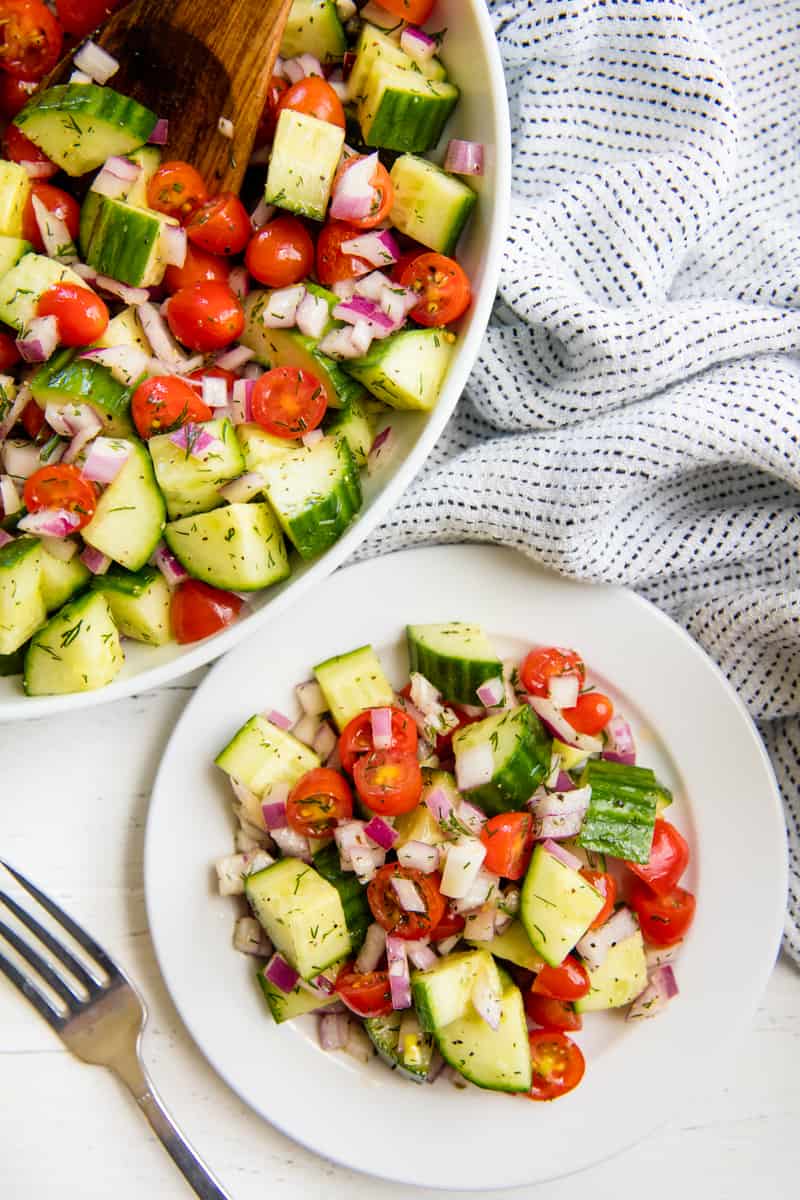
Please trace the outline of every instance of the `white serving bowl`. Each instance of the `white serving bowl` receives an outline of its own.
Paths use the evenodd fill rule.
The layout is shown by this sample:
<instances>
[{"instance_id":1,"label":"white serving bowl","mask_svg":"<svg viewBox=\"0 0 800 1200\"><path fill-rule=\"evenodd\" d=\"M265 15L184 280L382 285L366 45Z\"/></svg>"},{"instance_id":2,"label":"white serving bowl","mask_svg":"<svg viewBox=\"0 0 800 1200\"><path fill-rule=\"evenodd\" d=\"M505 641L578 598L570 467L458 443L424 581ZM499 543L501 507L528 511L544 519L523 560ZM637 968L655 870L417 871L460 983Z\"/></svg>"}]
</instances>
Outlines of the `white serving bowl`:
<instances>
[{"instance_id":1,"label":"white serving bowl","mask_svg":"<svg viewBox=\"0 0 800 1200\"><path fill-rule=\"evenodd\" d=\"M461 100L443 139L441 152L451 136L481 142L486 146L485 175L472 180L480 201L459 247L459 258L472 282L475 300L461 325L457 350L437 406L431 413L396 413L391 421L397 440L397 453L371 478L363 474L364 506L357 520L335 546L309 565L294 561L290 579L251 598L249 615L213 637L187 647L173 643L156 649L131 641L125 642L126 664L115 682L97 691L49 697L24 697L20 677L0 678L0 722L31 718L102 704L169 682L218 657L289 606L304 592L320 583L343 563L383 518L422 466L456 405L477 356L495 297L507 224L510 195L510 135L507 99L501 61L484 0L437 0L436 25L447 29L444 57L450 75L461 89Z\"/></svg>"}]
</instances>

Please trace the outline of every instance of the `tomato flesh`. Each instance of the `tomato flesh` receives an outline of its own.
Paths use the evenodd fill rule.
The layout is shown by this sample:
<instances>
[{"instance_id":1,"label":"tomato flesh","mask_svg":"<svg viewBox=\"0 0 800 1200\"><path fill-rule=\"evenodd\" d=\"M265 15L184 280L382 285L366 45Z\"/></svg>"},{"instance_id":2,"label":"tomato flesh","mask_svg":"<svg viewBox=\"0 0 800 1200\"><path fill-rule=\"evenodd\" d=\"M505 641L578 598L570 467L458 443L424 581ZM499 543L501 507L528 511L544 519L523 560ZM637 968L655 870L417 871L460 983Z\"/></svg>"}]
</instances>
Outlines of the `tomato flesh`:
<instances>
[{"instance_id":1,"label":"tomato flesh","mask_svg":"<svg viewBox=\"0 0 800 1200\"><path fill-rule=\"evenodd\" d=\"M270 80L266 96L265 105L258 126L255 139L255 147L260 148L271 143L274 137L278 114L278 106L281 98L289 86L288 81L281 77L273 75Z\"/></svg>"},{"instance_id":2,"label":"tomato flesh","mask_svg":"<svg viewBox=\"0 0 800 1200\"><path fill-rule=\"evenodd\" d=\"M41 149L27 137L17 125L11 123L6 129L3 139L3 147L6 158L17 163L30 163L47 165L52 168L52 174L56 173L58 168ZM12 79L6 75L5 79Z\"/></svg>"},{"instance_id":3,"label":"tomato flesh","mask_svg":"<svg viewBox=\"0 0 800 1200\"><path fill-rule=\"evenodd\" d=\"M205 638L217 632L232 622L242 609L243 601L237 596L229 592L215 588L199 580L189 579L180 583L172 594L171 615L174 635L178 644L188 644Z\"/></svg>"},{"instance_id":4,"label":"tomato flesh","mask_svg":"<svg viewBox=\"0 0 800 1200\"><path fill-rule=\"evenodd\" d=\"M665 947L674 945L683 939L694 919L696 900L692 893L678 886L661 895L657 895L638 879L631 888L630 903L637 915L645 940L654 946Z\"/></svg>"},{"instance_id":5,"label":"tomato flesh","mask_svg":"<svg viewBox=\"0 0 800 1200\"><path fill-rule=\"evenodd\" d=\"M276 121L280 118L280 114L287 109L312 116L321 121L332 124L344 129L346 124L343 106L337 94L327 81L316 75L311 75L297 81L281 94L276 105Z\"/></svg>"},{"instance_id":6,"label":"tomato flesh","mask_svg":"<svg viewBox=\"0 0 800 1200\"><path fill-rule=\"evenodd\" d=\"M106 17L120 7L126 0L56 0L56 8L59 19L65 31L81 39L90 33L105 21Z\"/></svg>"},{"instance_id":7,"label":"tomato flesh","mask_svg":"<svg viewBox=\"0 0 800 1200\"><path fill-rule=\"evenodd\" d=\"M250 219L239 198L232 193L221 193L202 204L193 212L187 224L187 236L192 243L212 253L228 256L238 254L245 248L252 232Z\"/></svg>"},{"instance_id":8,"label":"tomato flesh","mask_svg":"<svg viewBox=\"0 0 800 1200\"><path fill-rule=\"evenodd\" d=\"M38 405L35 400L30 400L22 412L20 418L20 422L31 439L35 439L41 431L45 423L45 416L44 412Z\"/></svg>"},{"instance_id":9,"label":"tomato flesh","mask_svg":"<svg viewBox=\"0 0 800 1200\"><path fill-rule=\"evenodd\" d=\"M301 221L289 215L277 217L256 232L247 245L245 260L248 271L260 282L276 288L294 285L309 275L314 264L314 246L310 235Z\"/></svg>"},{"instance_id":10,"label":"tomato flesh","mask_svg":"<svg viewBox=\"0 0 800 1200\"><path fill-rule=\"evenodd\" d=\"M163 282L167 291L173 293L197 283L212 282L227 285L231 268L229 260L219 255L215 255L188 243L185 261L182 267L170 266L166 269Z\"/></svg>"},{"instance_id":11,"label":"tomato flesh","mask_svg":"<svg viewBox=\"0 0 800 1200\"><path fill-rule=\"evenodd\" d=\"M605 904L589 928L596 929L603 925L613 912L617 894L617 886L615 878L607 873L593 870L589 868L581 868L580 873L605 899Z\"/></svg>"},{"instance_id":12,"label":"tomato flesh","mask_svg":"<svg viewBox=\"0 0 800 1200\"><path fill-rule=\"evenodd\" d=\"M445 914L446 902L439 889L439 877L435 874L427 875L418 870L392 862L379 869L367 888L367 898L375 920L391 935L405 940L417 940L430 935L432 929L436 929ZM401 905L392 884L392 880L406 880L412 883L424 906L424 911L416 912L406 911Z\"/></svg>"},{"instance_id":13,"label":"tomato flesh","mask_svg":"<svg viewBox=\"0 0 800 1200\"><path fill-rule=\"evenodd\" d=\"M527 1016L538 1025L544 1029L572 1032L582 1029L582 1017L575 1010L571 1003L527 990L524 995L524 1003Z\"/></svg>"},{"instance_id":14,"label":"tomato flesh","mask_svg":"<svg viewBox=\"0 0 800 1200\"><path fill-rule=\"evenodd\" d=\"M422 791L422 774L416 755L392 749L375 751L357 759L353 768L354 780L359 797L366 806L373 811L385 815L396 815L411 811L420 802Z\"/></svg>"},{"instance_id":15,"label":"tomato flesh","mask_svg":"<svg viewBox=\"0 0 800 1200\"><path fill-rule=\"evenodd\" d=\"M362 1017L372 1017L387 1016L393 1011L388 972L385 970L366 973L356 973L352 968L352 964L347 964L341 971L336 982L335 991L350 1010Z\"/></svg>"},{"instance_id":16,"label":"tomato flesh","mask_svg":"<svg viewBox=\"0 0 800 1200\"><path fill-rule=\"evenodd\" d=\"M558 967L544 965L533 981L531 991L549 998L564 1001L574 1001L586 995L590 988L590 980L585 967L572 955L568 955Z\"/></svg>"},{"instance_id":17,"label":"tomato flesh","mask_svg":"<svg viewBox=\"0 0 800 1200\"><path fill-rule=\"evenodd\" d=\"M503 877L514 880L522 878L526 871L531 856L533 835L533 823L531 813L511 812L495 815L485 824L479 838L486 848L486 854L483 865L486 870Z\"/></svg>"},{"instance_id":18,"label":"tomato flesh","mask_svg":"<svg viewBox=\"0 0 800 1200\"><path fill-rule=\"evenodd\" d=\"M353 808L352 792L344 779L337 771L323 767L313 769L301 778L290 793L286 807L287 822L290 828L306 837L321 838L332 836L338 822L352 818Z\"/></svg>"},{"instance_id":19,"label":"tomato flesh","mask_svg":"<svg viewBox=\"0 0 800 1200\"><path fill-rule=\"evenodd\" d=\"M649 860L647 864L640 864L628 861L626 865L657 895L665 895L673 889L683 874L688 864L690 855L687 842L672 824L662 819L656 819Z\"/></svg>"},{"instance_id":20,"label":"tomato flesh","mask_svg":"<svg viewBox=\"0 0 800 1200\"><path fill-rule=\"evenodd\" d=\"M593 736L601 732L609 722L613 714L613 705L609 697L599 692L591 691L579 695L577 703L574 707L562 709L563 716L577 732L588 735Z\"/></svg>"},{"instance_id":21,"label":"tomato flesh","mask_svg":"<svg viewBox=\"0 0 800 1200\"><path fill-rule=\"evenodd\" d=\"M412 24L422 24L429 19L434 8L435 0L380 0L380 7L401 19Z\"/></svg>"},{"instance_id":22,"label":"tomato flesh","mask_svg":"<svg viewBox=\"0 0 800 1200\"><path fill-rule=\"evenodd\" d=\"M371 753L373 749L371 710L365 710L352 719L344 728L339 738L339 754L344 770L351 774L357 757ZM404 710L392 706L391 710L391 748L409 754L416 753L418 738L417 728L412 719Z\"/></svg>"},{"instance_id":23,"label":"tomato flesh","mask_svg":"<svg viewBox=\"0 0 800 1200\"><path fill-rule=\"evenodd\" d=\"M444 915L430 934L430 940L433 942L443 941L460 933L464 930L466 922L464 916L447 909Z\"/></svg>"},{"instance_id":24,"label":"tomato flesh","mask_svg":"<svg viewBox=\"0 0 800 1200\"><path fill-rule=\"evenodd\" d=\"M37 469L24 483L23 498L26 509L31 513L43 510L62 510L70 512L80 520L76 528L81 528L88 524L95 512L97 500L94 485L84 478L76 466L59 463Z\"/></svg>"},{"instance_id":25,"label":"tomato flesh","mask_svg":"<svg viewBox=\"0 0 800 1200\"><path fill-rule=\"evenodd\" d=\"M28 80L40 79L54 67L60 58L63 38L61 25L41 0L0 0L0 65L9 75Z\"/></svg>"},{"instance_id":26,"label":"tomato flesh","mask_svg":"<svg viewBox=\"0 0 800 1200\"><path fill-rule=\"evenodd\" d=\"M3 72L0 75L0 114L7 119L11 119L16 116L27 103L38 86L38 80L19 78ZM18 127L10 125L7 134L13 129ZM38 161L36 160L18 160L13 161Z\"/></svg>"},{"instance_id":27,"label":"tomato flesh","mask_svg":"<svg viewBox=\"0 0 800 1200\"><path fill-rule=\"evenodd\" d=\"M551 647L537 647L526 656L519 670L520 680L526 692L538 696L547 696L550 678L571 675L577 676L579 683L583 683L586 673L585 666L580 656L573 650Z\"/></svg>"},{"instance_id":28,"label":"tomato flesh","mask_svg":"<svg viewBox=\"0 0 800 1200\"><path fill-rule=\"evenodd\" d=\"M417 323L427 327L443 326L455 321L467 310L471 301L471 288L465 272L455 260L436 253L424 253L414 258L402 272L401 284L418 294L419 302L409 313Z\"/></svg>"},{"instance_id":29,"label":"tomato flesh","mask_svg":"<svg viewBox=\"0 0 800 1200\"><path fill-rule=\"evenodd\" d=\"M168 301L166 315L168 325L174 336L187 347L204 353L224 348L239 337L244 327L244 314L241 303L226 284L208 281L194 284L175 293Z\"/></svg>"},{"instance_id":30,"label":"tomato flesh","mask_svg":"<svg viewBox=\"0 0 800 1200\"><path fill-rule=\"evenodd\" d=\"M323 228L318 236L316 248L316 265L317 275L321 283L326 286L369 273L373 268L367 260L341 250L342 243L347 242L359 236L359 230L352 225L341 221L331 220Z\"/></svg>"},{"instance_id":31,"label":"tomato flesh","mask_svg":"<svg viewBox=\"0 0 800 1200\"><path fill-rule=\"evenodd\" d=\"M45 291L38 301L37 312L39 316L54 316L58 324L59 340L65 346L86 346L101 337L108 325L109 313L103 300L85 287L65 282L55 284Z\"/></svg>"},{"instance_id":32,"label":"tomato flesh","mask_svg":"<svg viewBox=\"0 0 800 1200\"><path fill-rule=\"evenodd\" d=\"M208 193L204 180L197 170L188 163L180 160L164 162L156 170L147 185L148 202L151 208L184 222L207 200Z\"/></svg>"},{"instance_id":33,"label":"tomato flesh","mask_svg":"<svg viewBox=\"0 0 800 1200\"><path fill-rule=\"evenodd\" d=\"M19 362L21 357L17 348L15 339L9 334L4 331L0 331L0 372L7 372Z\"/></svg>"},{"instance_id":34,"label":"tomato flesh","mask_svg":"<svg viewBox=\"0 0 800 1200\"><path fill-rule=\"evenodd\" d=\"M131 404L131 414L138 433L145 440L156 434L172 431L189 422L202 422L212 419L212 410L205 405L195 390L184 380L176 376L153 376L140 384L134 393Z\"/></svg>"},{"instance_id":35,"label":"tomato flesh","mask_svg":"<svg viewBox=\"0 0 800 1200\"><path fill-rule=\"evenodd\" d=\"M571 1091L580 1083L585 1071L585 1060L579 1047L563 1033L553 1030L543 1029L532 1031L529 1036L533 1074L532 1087L528 1098L537 1101L545 1101L555 1099Z\"/></svg>"},{"instance_id":36,"label":"tomato flesh","mask_svg":"<svg viewBox=\"0 0 800 1200\"><path fill-rule=\"evenodd\" d=\"M251 402L253 420L273 436L288 439L296 439L317 428L324 417L327 407L327 396L319 380L313 375L299 368L286 366L275 368L266 372L256 380L252 391Z\"/></svg>"}]
</instances>

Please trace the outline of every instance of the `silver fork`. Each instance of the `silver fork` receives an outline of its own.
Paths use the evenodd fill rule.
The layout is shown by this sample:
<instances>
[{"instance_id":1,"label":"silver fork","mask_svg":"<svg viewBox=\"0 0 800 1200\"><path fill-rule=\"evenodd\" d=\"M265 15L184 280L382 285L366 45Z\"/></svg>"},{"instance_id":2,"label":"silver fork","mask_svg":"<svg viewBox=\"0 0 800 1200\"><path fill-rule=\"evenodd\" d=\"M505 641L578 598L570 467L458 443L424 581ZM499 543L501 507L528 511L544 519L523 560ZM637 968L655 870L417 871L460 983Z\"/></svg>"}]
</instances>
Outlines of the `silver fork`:
<instances>
[{"instance_id":1,"label":"silver fork","mask_svg":"<svg viewBox=\"0 0 800 1200\"><path fill-rule=\"evenodd\" d=\"M25 877L0 859L0 864L76 942L89 957L95 971L88 970L80 960L5 891L0 890L0 903L61 963L86 992L81 996L73 981L52 968L39 951L0 918L0 934L36 974L23 973L0 952L0 970L33 1005L75 1056L87 1063L103 1066L113 1071L128 1088L161 1142L200 1200L231 1200L170 1118L146 1074L140 1055L141 1036L148 1015L143 1001L122 970L93 939L58 906ZM60 1009L41 986L42 980L64 1006Z\"/></svg>"}]
</instances>

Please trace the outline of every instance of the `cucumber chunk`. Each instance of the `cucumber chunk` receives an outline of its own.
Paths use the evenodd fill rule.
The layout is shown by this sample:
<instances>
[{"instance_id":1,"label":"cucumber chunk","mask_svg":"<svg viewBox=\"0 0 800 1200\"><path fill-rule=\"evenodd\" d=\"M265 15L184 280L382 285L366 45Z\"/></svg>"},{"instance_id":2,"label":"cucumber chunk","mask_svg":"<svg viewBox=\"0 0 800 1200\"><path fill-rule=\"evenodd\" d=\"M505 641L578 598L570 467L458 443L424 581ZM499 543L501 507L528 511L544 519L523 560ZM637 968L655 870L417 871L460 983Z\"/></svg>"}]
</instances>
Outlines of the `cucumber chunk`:
<instances>
[{"instance_id":1,"label":"cucumber chunk","mask_svg":"<svg viewBox=\"0 0 800 1200\"><path fill-rule=\"evenodd\" d=\"M340 409L330 409L322 426L328 435L342 437L347 441L356 464L360 468L366 467L369 452L374 440L374 427L372 418L363 405L360 398L352 397Z\"/></svg>"},{"instance_id":2,"label":"cucumber chunk","mask_svg":"<svg viewBox=\"0 0 800 1200\"><path fill-rule=\"evenodd\" d=\"M150 567L143 567L137 572L130 572L113 566L105 575L94 577L91 583L92 590L100 592L107 601L114 621L122 635L152 645L163 645L171 639L171 595L169 587L160 572Z\"/></svg>"},{"instance_id":3,"label":"cucumber chunk","mask_svg":"<svg viewBox=\"0 0 800 1200\"><path fill-rule=\"evenodd\" d=\"M366 890L358 881L352 872L341 871L338 849L334 843L330 842L313 856L313 865L323 878L336 888L342 904L351 943L351 953L357 954L364 941L367 930L373 919L367 900Z\"/></svg>"},{"instance_id":4,"label":"cucumber chunk","mask_svg":"<svg viewBox=\"0 0 800 1200\"><path fill-rule=\"evenodd\" d=\"M484 949L495 957L530 971L538 972L546 965L544 959L534 948L520 920L514 920L508 928L488 941L475 942L467 939L470 945Z\"/></svg>"},{"instance_id":5,"label":"cucumber chunk","mask_svg":"<svg viewBox=\"0 0 800 1200\"><path fill-rule=\"evenodd\" d=\"M630 1002L643 991L647 984L647 968L642 933L638 931L611 947L603 963L593 970L587 969L590 981L590 991L583 997L575 1002L575 1010L580 1013L620 1007Z\"/></svg>"},{"instance_id":6,"label":"cucumber chunk","mask_svg":"<svg viewBox=\"0 0 800 1200\"><path fill-rule=\"evenodd\" d=\"M342 60L346 49L346 40L344 30L338 14L334 0L293 0L285 28L279 54L283 59L296 57L308 52L323 63Z\"/></svg>"},{"instance_id":7,"label":"cucumber chunk","mask_svg":"<svg viewBox=\"0 0 800 1200\"><path fill-rule=\"evenodd\" d=\"M530 797L550 772L551 740L537 716L528 705L522 705L475 723L456 732L452 742L456 762L463 752L481 744L491 745L494 763L493 777L489 782L469 791L469 798L490 814L522 809Z\"/></svg>"},{"instance_id":8,"label":"cucumber chunk","mask_svg":"<svg viewBox=\"0 0 800 1200\"><path fill-rule=\"evenodd\" d=\"M17 264L24 255L32 251L32 244L20 237L3 235L0 238L0 279ZM2 167L15 164L8 164L0 162L0 224L2 220L2 206L5 199L2 184Z\"/></svg>"},{"instance_id":9,"label":"cucumber chunk","mask_svg":"<svg viewBox=\"0 0 800 1200\"><path fill-rule=\"evenodd\" d=\"M36 316L38 303L41 295L56 283L67 282L86 288L86 284L74 271L43 255L30 253L24 255L18 262L0 281L0 321L13 326L18 332L24 332L32 319Z\"/></svg>"},{"instance_id":10,"label":"cucumber chunk","mask_svg":"<svg viewBox=\"0 0 800 1200\"><path fill-rule=\"evenodd\" d=\"M62 560L52 555L42 545L41 574L41 593L47 612L50 613L59 608L71 598L89 580L90 572L77 555L69 560Z\"/></svg>"},{"instance_id":11,"label":"cucumber chunk","mask_svg":"<svg viewBox=\"0 0 800 1200\"><path fill-rule=\"evenodd\" d=\"M344 654L333 657L317 665L313 669L337 728L341 731L350 720L366 708L391 706L394 701L394 692L372 647L367 645Z\"/></svg>"},{"instance_id":12,"label":"cucumber chunk","mask_svg":"<svg viewBox=\"0 0 800 1200\"><path fill-rule=\"evenodd\" d=\"M454 253L460 236L476 204L477 195L466 183L427 160L411 155L403 155L393 164L390 175L394 188L394 200L391 216L392 224L403 233L435 251L450 256Z\"/></svg>"},{"instance_id":13,"label":"cucumber chunk","mask_svg":"<svg viewBox=\"0 0 800 1200\"><path fill-rule=\"evenodd\" d=\"M92 520L82 530L83 541L134 572L145 565L159 542L165 524L165 508L163 498L156 483L150 458L144 444L128 440L130 451L128 459L100 497Z\"/></svg>"},{"instance_id":14,"label":"cucumber chunk","mask_svg":"<svg viewBox=\"0 0 800 1200\"><path fill-rule=\"evenodd\" d=\"M347 361L346 371L361 383L379 400L393 408L403 410L430 411L436 404L453 352L456 336L448 331L439 329L403 331L373 342L367 354L363 358Z\"/></svg>"},{"instance_id":15,"label":"cucumber chunk","mask_svg":"<svg viewBox=\"0 0 800 1200\"><path fill-rule=\"evenodd\" d=\"M398 151L422 153L434 148L439 141L445 126L459 99L459 89L450 82L428 79L420 72L414 72L380 61L372 69L361 91L356 111L365 145Z\"/></svg>"},{"instance_id":16,"label":"cucumber chunk","mask_svg":"<svg viewBox=\"0 0 800 1200\"><path fill-rule=\"evenodd\" d=\"M652 842L658 802L663 799L672 800L669 791L660 785L651 769L602 760L592 760L586 765L581 778L581 786L591 786L591 798L578 840L580 846L593 851L640 863L648 863Z\"/></svg>"},{"instance_id":17,"label":"cucumber chunk","mask_svg":"<svg viewBox=\"0 0 800 1200\"><path fill-rule=\"evenodd\" d=\"M0 234L16 241L21 240L23 225L23 215L31 190L30 178L25 168L16 162L2 161L0 165Z\"/></svg>"},{"instance_id":18,"label":"cucumber chunk","mask_svg":"<svg viewBox=\"0 0 800 1200\"><path fill-rule=\"evenodd\" d=\"M220 487L244 472L244 461L234 428L227 418L194 425L193 429L210 435L215 441L201 452L195 453L175 443L170 433L160 434L149 439L148 447L159 486L165 498L169 517L173 519L211 510L222 505L224 500L219 491Z\"/></svg>"},{"instance_id":19,"label":"cucumber chunk","mask_svg":"<svg viewBox=\"0 0 800 1200\"><path fill-rule=\"evenodd\" d=\"M359 474L347 443L343 438L324 437L312 446L300 448L264 467L265 492L287 536L304 559L314 558L336 542L361 508L362 500Z\"/></svg>"},{"instance_id":20,"label":"cucumber chunk","mask_svg":"<svg viewBox=\"0 0 800 1200\"><path fill-rule=\"evenodd\" d=\"M136 310L132 307L127 307L111 318L103 335L94 345L98 348L110 348L115 346L124 345L136 346L149 355L151 351L150 347L144 336Z\"/></svg>"},{"instance_id":21,"label":"cucumber chunk","mask_svg":"<svg viewBox=\"0 0 800 1200\"><path fill-rule=\"evenodd\" d=\"M338 168L344 142L344 129L306 114L285 109L279 114L265 188L266 202L318 221L324 221L334 177Z\"/></svg>"},{"instance_id":22,"label":"cucumber chunk","mask_svg":"<svg viewBox=\"0 0 800 1200\"><path fill-rule=\"evenodd\" d=\"M168 546L189 573L215 587L239 591L251 591L267 587L284 579L290 574L290 568L282 533L268 505L264 503L238 503L225 505L207 513L186 517L167 525L164 536Z\"/></svg>"},{"instance_id":23,"label":"cucumber chunk","mask_svg":"<svg viewBox=\"0 0 800 1200\"><path fill-rule=\"evenodd\" d=\"M275 947L304 979L311 979L351 953L351 944L339 891L312 867L295 858L285 858L245 878L245 894L253 912Z\"/></svg>"},{"instance_id":24,"label":"cucumber chunk","mask_svg":"<svg viewBox=\"0 0 800 1200\"><path fill-rule=\"evenodd\" d=\"M315 753L291 734L270 723L265 717L255 715L246 722L217 756L214 762L225 772L260 799L275 783L284 782L291 787L307 772L320 766L320 759ZM260 828L264 828L264 822L259 803L254 811L247 813L248 819Z\"/></svg>"},{"instance_id":25,"label":"cucumber chunk","mask_svg":"<svg viewBox=\"0 0 800 1200\"><path fill-rule=\"evenodd\" d=\"M64 349L59 351L33 375L30 385L33 396L42 409L49 403L60 405L71 403L90 405L104 424L103 433L115 437L126 437L134 433L130 415L130 405L133 389L118 382L106 367L89 359L79 358L74 350Z\"/></svg>"},{"instance_id":26,"label":"cucumber chunk","mask_svg":"<svg viewBox=\"0 0 800 1200\"><path fill-rule=\"evenodd\" d=\"M373 23L366 22L363 27L356 45L355 58L348 80L348 100L356 104L362 100L374 68L379 64L391 66L422 74L426 78L434 80L445 80L446 72L440 60L433 58L418 64L404 52L399 45ZM396 26L398 21L387 13L387 21Z\"/></svg>"},{"instance_id":27,"label":"cucumber chunk","mask_svg":"<svg viewBox=\"0 0 800 1200\"><path fill-rule=\"evenodd\" d=\"M120 194L119 198L138 208L150 209L147 193L149 182L161 163L162 151L156 146L145 145L126 156L140 168L140 173L125 191Z\"/></svg>"},{"instance_id":28,"label":"cucumber chunk","mask_svg":"<svg viewBox=\"0 0 800 1200\"><path fill-rule=\"evenodd\" d=\"M523 1000L519 989L510 980L501 993L501 1013L499 1027L495 1032L474 1009L468 1010L465 1015L444 1028L436 1037L437 1045L443 1058L466 1079L484 1089L512 1093L529 1091L532 1081L531 1058Z\"/></svg>"},{"instance_id":29,"label":"cucumber chunk","mask_svg":"<svg viewBox=\"0 0 800 1200\"><path fill-rule=\"evenodd\" d=\"M263 967L255 975L274 1021L279 1024L327 1006L331 1003L331 996L321 996L302 986L300 981L290 993L285 993L263 975ZM341 964L335 964L320 973L334 983Z\"/></svg>"},{"instance_id":30,"label":"cucumber chunk","mask_svg":"<svg viewBox=\"0 0 800 1200\"><path fill-rule=\"evenodd\" d=\"M541 843L535 849L522 888L520 904L520 919L533 947L550 966L558 966L588 929L604 906L605 898L575 870L563 863L547 851Z\"/></svg>"},{"instance_id":31,"label":"cucumber chunk","mask_svg":"<svg viewBox=\"0 0 800 1200\"><path fill-rule=\"evenodd\" d=\"M156 114L136 101L109 88L93 84L66 84L47 88L34 95L13 121L30 140L69 175L78 176L98 168L112 155L124 155L146 143L156 123Z\"/></svg>"},{"instance_id":32,"label":"cucumber chunk","mask_svg":"<svg viewBox=\"0 0 800 1200\"><path fill-rule=\"evenodd\" d=\"M16 651L45 621L47 615L41 589L42 567L42 548L38 539L25 536L8 543L0 549L0 654L9 655Z\"/></svg>"},{"instance_id":33,"label":"cucumber chunk","mask_svg":"<svg viewBox=\"0 0 800 1200\"><path fill-rule=\"evenodd\" d=\"M150 287L161 283L167 264L166 230L171 227L179 228L177 221L160 213L135 207L131 204L90 191L85 198L81 211L79 240L84 261L99 272L132 286Z\"/></svg>"},{"instance_id":34,"label":"cucumber chunk","mask_svg":"<svg viewBox=\"0 0 800 1200\"><path fill-rule=\"evenodd\" d=\"M385 1016L364 1019L364 1029L384 1062L407 1078L418 1083L427 1082L433 1057L434 1043L432 1037L421 1030L412 1013L393 1012ZM401 1045L401 1025L404 1031Z\"/></svg>"},{"instance_id":35,"label":"cucumber chunk","mask_svg":"<svg viewBox=\"0 0 800 1200\"><path fill-rule=\"evenodd\" d=\"M393 848L398 849L410 842L416 841L431 845L438 845L448 840L440 824L436 820L424 802L409 812L400 815L395 818L395 829L398 835ZM423 768L423 779L426 780L427 772ZM423 789L423 801L425 793Z\"/></svg>"},{"instance_id":36,"label":"cucumber chunk","mask_svg":"<svg viewBox=\"0 0 800 1200\"><path fill-rule=\"evenodd\" d=\"M247 423L236 426L236 434L240 444L247 472L262 473L264 467L284 457L293 449L299 448L297 442L273 436L256 423Z\"/></svg>"},{"instance_id":37,"label":"cucumber chunk","mask_svg":"<svg viewBox=\"0 0 800 1200\"><path fill-rule=\"evenodd\" d=\"M497 967L491 955L482 949L448 955L427 971L412 971L412 996L422 1028L437 1035L454 1022L464 1017L470 1008L473 987L480 972L486 972L497 993L501 992L501 983Z\"/></svg>"},{"instance_id":38,"label":"cucumber chunk","mask_svg":"<svg viewBox=\"0 0 800 1200\"><path fill-rule=\"evenodd\" d=\"M479 626L461 622L429 625L409 625L406 629L410 671L420 673L440 691L445 701L471 705L480 704L476 689L488 680L502 675L502 665L485 633Z\"/></svg>"},{"instance_id":39,"label":"cucumber chunk","mask_svg":"<svg viewBox=\"0 0 800 1200\"><path fill-rule=\"evenodd\" d=\"M24 689L28 695L47 695L89 691L105 686L116 677L124 661L118 633L105 598L98 593L90 592L62 607L32 638L25 658Z\"/></svg>"}]
</instances>

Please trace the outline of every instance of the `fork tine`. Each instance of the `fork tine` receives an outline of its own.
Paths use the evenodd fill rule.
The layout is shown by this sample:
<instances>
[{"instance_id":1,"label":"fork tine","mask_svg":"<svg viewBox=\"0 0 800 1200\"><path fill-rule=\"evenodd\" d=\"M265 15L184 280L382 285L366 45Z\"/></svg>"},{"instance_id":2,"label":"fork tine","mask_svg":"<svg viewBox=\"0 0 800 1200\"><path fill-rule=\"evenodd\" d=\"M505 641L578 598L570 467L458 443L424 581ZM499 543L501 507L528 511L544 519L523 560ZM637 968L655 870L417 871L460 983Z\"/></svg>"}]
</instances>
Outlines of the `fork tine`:
<instances>
[{"instance_id":1,"label":"fork tine","mask_svg":"<svg viewBox=\"0 0 800 1200\"><path fill-rule=\"evenodd\" d=\"M67 968L81 983L91 997L100 989L100 984L94 980L77 958L72 954L20 905L4 892L0 890L0 903L4 904Z\"/></svg>"},{"instance_id":2,"label":"fork tine","mask_svg":"<svg viewBox=\"0 0 800 1200\"><path fill-rule=\"evenodd\" d=\"M80 998L74 995L59 976L52 969L42 957L38 954L4 922L0 921L0 934L34 969L50 987L64 1002L70 1010L81 1004Z\"/></svg>"},{"instance_id":3,"label":"fork tine","mask_svg":"<svg viewBox=\"0 0 800 1200\"><path fill-rule=\"evenodd\" d=\"M53 901L41 891L23 875L17 871L4 860L0 859L0 865L4 867L75 940L112 979L118 979L122 975L118 967L102 948L70 917Z\"/></svg>"},{"instance_id":4,"label":"fork tine","mask_svg":"<svg viewBox=\"0 0 800 1200\"><path fill-rule=\"evenodd\" d=\"M16 967L0 954L0 970L20 991L24 995L56 1032L60 1032L65 1023L65 1018L54 1008L50 1002L39 990L32 981L24 976Z\"/></svg>"}]
</instances>

